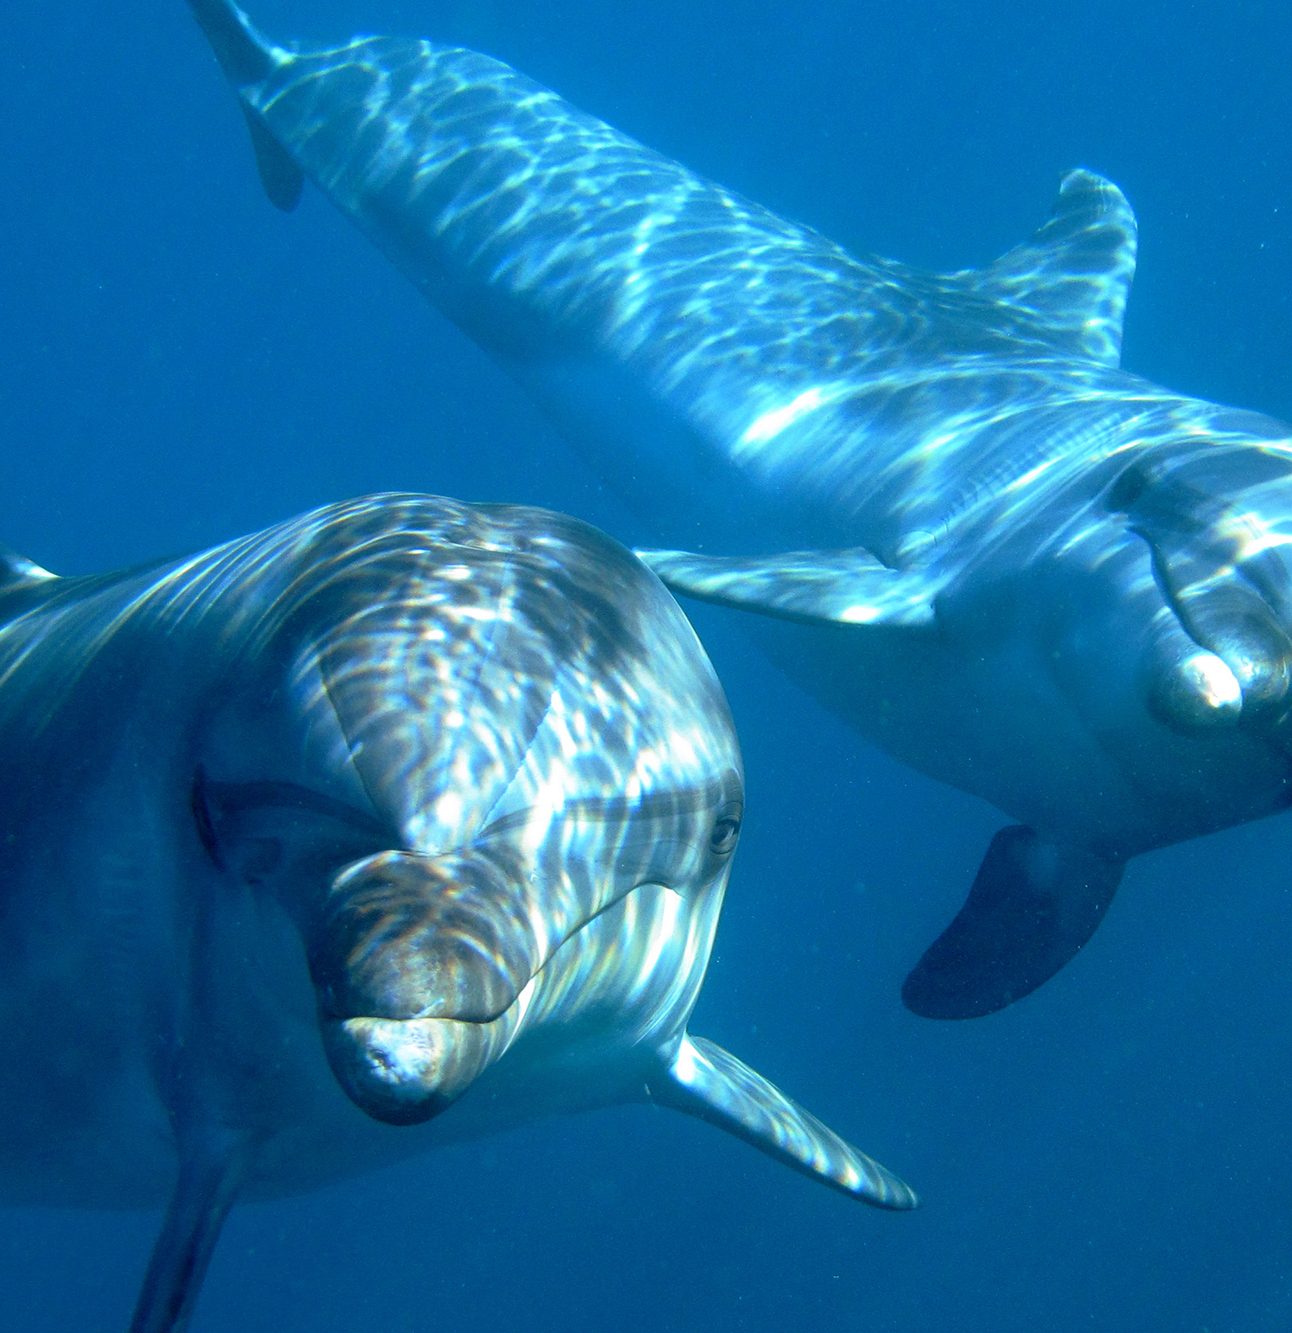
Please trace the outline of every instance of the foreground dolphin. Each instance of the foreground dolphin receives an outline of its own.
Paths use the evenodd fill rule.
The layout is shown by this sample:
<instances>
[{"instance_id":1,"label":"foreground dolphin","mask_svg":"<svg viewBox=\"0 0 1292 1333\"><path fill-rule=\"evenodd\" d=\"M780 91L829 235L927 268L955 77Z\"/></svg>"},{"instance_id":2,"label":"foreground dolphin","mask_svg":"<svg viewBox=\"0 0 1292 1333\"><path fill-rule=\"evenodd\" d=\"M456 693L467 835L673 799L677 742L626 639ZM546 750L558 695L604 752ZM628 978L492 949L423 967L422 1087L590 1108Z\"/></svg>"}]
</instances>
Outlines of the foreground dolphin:
<instances>
[{"instance_id":1,"label":"foreground dolphin","mask_svg":"<svg viewBox=\"0 0 1292 1333\"><path fill-rule=\"evenodd\" d=\"M11 556L0 589L0 880L4 885L0 962L0 1071L7 1126L0 1149L0 1189L6 1202L111 1206L170 1203L132 1326L139 1331L183 1326L233 1198L289 1193L539 1114L629 1100L656 1100L712 1122L848 1194L891 1209L913 1206L913 1193L717 1046L686 1033L708 958L742 814L740 755L722 691L687 621L654 575L596 529L546 511L391 495L336 505L190 558L124 574L62 580Z\"/></svg>"},{"instance_id":2,"label":"foreground dolphin","mask_svg":"<svg viewBox=\"0 0 1292 1333\"><path fill-rule=\"evenodd\" d=\"M860 259L630 141L493 59L423 42L365 38L334 49L292 53L261 38L228 0L190 0L244 106L270 196L289 207L310 175L444 311L533 390L651 520L656 544L691 544L699 531L710 554L659 551L648 557L674 589L800 624L771 635L792 670L868 737L923 771L987 799L1023 822L996 835L961 913L906 980L906 1004L926 1016L965 1017L993 1011L1037 987L1084 944L1107 911L1129 855L1282 810L1292 796L1288 703L1292 592L1285 549L1292 534L1292 447L1286 425L1168 392L1118 369L1122 318L1135 258L1134 216L1117 188L1085 170L1066 177L1052 219L1030 240L983 269L932 275L886 259Z\"/></svg>"}]
</instances>

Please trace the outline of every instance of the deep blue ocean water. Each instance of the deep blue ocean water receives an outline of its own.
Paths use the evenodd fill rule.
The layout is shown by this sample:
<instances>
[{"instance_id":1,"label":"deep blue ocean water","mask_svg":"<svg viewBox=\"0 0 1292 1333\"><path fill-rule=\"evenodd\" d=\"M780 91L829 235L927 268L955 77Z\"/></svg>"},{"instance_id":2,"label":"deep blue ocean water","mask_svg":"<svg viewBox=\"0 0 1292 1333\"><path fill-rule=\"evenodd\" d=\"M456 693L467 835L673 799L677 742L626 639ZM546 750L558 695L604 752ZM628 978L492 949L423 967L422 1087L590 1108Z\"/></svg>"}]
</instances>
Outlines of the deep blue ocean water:
<instances>
[{"instance_id":1,"label":"deep blue ocean water","mask_svg":"<svg viewBox=\"0 0 1292 1333\"><path fill-rule=\"evenodd\" d=\"M873 753L746 648L729 615L695 616L731 696L748 764L749 816L696 1029L727 1044L916 1186L925 1206L904 1217L856 1206L705 1127L662 1110L628 1108L542 1124L293 1201L234 1210L194 1322L198 1330L810 1330L1278 1330L1292 1328L1292 906L1286 817L1136 860L1107 923L1077 961L1026 1003L976 1024L934 1025L906 1014L897 997L904 971L959 905L999 814ZM144 5L50 2L9 6L0 88L7 198L0 212L0 539L59 571L89 571L203 546L335 498L400 488L565 507L632 541L650 535L577 462L517 388L444 322L315 194L285 218L262 199L238 112L181 0ZM1292 417L1292 16L1278 3L789 5L757 0L570 0L544 7L513 0L258 0L253 14L274 36L328 38L375 30L459 40L497 54L638 138L846 244L937 268L987 262L1041 222L1064 170L1086 164L1121 183L1141 218L1140 269L1128 317L1125 364L1173 387ZM0 1210L0 1325L13 1330L121 1327L158 1220L148 1215Z\"/></svg>"}]
</instances>

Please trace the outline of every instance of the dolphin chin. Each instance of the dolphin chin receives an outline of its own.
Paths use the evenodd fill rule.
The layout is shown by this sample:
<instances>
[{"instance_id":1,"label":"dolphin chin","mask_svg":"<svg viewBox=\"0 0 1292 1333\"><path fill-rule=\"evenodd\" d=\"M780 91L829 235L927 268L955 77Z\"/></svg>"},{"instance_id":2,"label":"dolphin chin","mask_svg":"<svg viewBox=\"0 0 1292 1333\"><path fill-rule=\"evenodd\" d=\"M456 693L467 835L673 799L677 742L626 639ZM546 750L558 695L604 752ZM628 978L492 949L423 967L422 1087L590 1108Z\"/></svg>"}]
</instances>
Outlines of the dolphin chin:
<instances>
[{"instance_id":1,"label":"dolphin chin","mask_svg":"<svg viewBox=\"0 0 1292 1333\"><path fill-rule=\"evenodd\" d=\"M514 1016L483 1023L445 1018L388 1019L365 1017L325 1021L322 1030L327 1057L340 1086L358 1107L376 1120L395 1125L412 1125L432 1119L455 1102L506 1049L517 1028Z\"/></svg>"},{"instance_id":2,"label":"dolphin chin","mask_svg":"<svg viewBox=\"0 0 1292 1333\"><path fill-rule=\"evenodd\" d=\"M393 1124L413 1124L432 1119L453 1104L507 1050L517 1032L538 979L550 962L546 960L522 981L514 965L523 952L514 948L506 956L493 922L482 922L483 908L500 908L513 894L482 895L477 882L472 913L474 932L464 931L460 920L453 929L418 930L427 937L410 946L404 931L396 948L389 947L390 926L376 928L384 943L373 945L373 924L367 923L362 946L350 939L349 960L394 981L381 990L388 1011L393 1006L413 1012L335 1016L323 1013L321 1022L325 1051L338 1083L355 1104L374 1119ZM374 865L382 868L377 883L388 888L389 866L416 867L419 898L427 891L427 859L388 854L345 870L331 891L353 901L355 881L371 881ZM322 1004L334 1006L374 998L371 989L354 985L352 967L350 984L343 987L328 979L330 968L315 977ZM460 863L447 884L430 876L431 898L441 903L463 887ZM488 1013L497 1004L497 978L504 973L516 991L498 1012ZM590 924L583 921L566 939L576 939ZM330 936L352 937L353 931L332 928ZM481 1004L481 996L494 996L492 1003Z\"/></svg>"},{"instance_id":3,"label":"dolphin chin","mask_svg":"<svg viewBox=\"0 0 1292 1333\"><path fill-rule=\"evenodd\" d=\"M430 997L419 1012L384 1017L369 1013L346 1017L322 1014L321 1025L327 1057L340 1086L358 1107L377 1120L395 1124L414 1124L434 1118L461 1097L507 1050L520 1029L533 994L548 969L561 967L561 949L575 952L589 943L584 937L599 927L601 913L575 928L552 954L518 989L514 998L497 1014L484 1017L460 1012L436 1013L446 1003L442 992ZM476 971L494 975L499 967L496 937L466 936L457 931L451 943L455 963L453 993L465 1006L482 988L464 984L460 959L470 959ZM664 885L636 885L618 901L637 910L644 899L659 898L666 916L677 917L686 909L680 894ZM321 991L322 1002L336 1004L337 988L327 984ZM344 884L366 871L365 866L349 868L338 881ZM419 975L438 972L434 964L416 969Z\"/></svg>"}]
</instances>

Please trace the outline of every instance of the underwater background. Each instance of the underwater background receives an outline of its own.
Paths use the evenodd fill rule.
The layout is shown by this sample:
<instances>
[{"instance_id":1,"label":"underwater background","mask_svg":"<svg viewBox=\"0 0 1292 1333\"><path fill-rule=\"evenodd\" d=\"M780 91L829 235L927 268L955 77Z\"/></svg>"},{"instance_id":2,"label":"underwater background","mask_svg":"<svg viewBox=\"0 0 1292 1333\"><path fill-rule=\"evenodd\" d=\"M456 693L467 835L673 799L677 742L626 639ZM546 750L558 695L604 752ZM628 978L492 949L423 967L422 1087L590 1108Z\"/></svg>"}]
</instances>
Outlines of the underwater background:
<instances>
[{"instance_id":1,"label":"underwater background","mask_svg":"<svg viewBox=\"0 0 1292 1333\"><path fill-rule=\"evenodd\" d=\"M734 615L690 608L729 692L746 755L749 809L711 970L692 1028L729 1046L921 1191L919 1212L892 1216L851 1203L693 1120L644 1106L540 1123L290 1201L234 1208L201 1296L195 1330L692 1329L1277 1330L1292 1328L1292 821L1271 820L1136 859L1106 924L1074 963L1032 997L996 1017L948 1026L911 1017L898 1000L904 972L958 908L1000 814L885 759L822 711L748 647ZM183 1L16 0L6 9L0 99L6 196L0 216L0 539L59 572L90 572L206 546L331 500L393 488L548 504L593 520L628 542L651 536L579 462L516 386L439 316L314 192L287 218L262 198L238 109ZM985 263L1039 226L1068 167L1086 165L1120 183L1140 216L1140 266L1128 313L1124 364L1170 387L1292 418L1292 20L1286 3L948 3L784 5L762 0L560 0L254 0L252 17L275 38L321 41L367 31L430 36L486 49L653 147L850 247L941 269ZM0 1209L0 1326L15 1330L123 1327L159 1220L156 1215Z\"/></svg>"}]
</instances>

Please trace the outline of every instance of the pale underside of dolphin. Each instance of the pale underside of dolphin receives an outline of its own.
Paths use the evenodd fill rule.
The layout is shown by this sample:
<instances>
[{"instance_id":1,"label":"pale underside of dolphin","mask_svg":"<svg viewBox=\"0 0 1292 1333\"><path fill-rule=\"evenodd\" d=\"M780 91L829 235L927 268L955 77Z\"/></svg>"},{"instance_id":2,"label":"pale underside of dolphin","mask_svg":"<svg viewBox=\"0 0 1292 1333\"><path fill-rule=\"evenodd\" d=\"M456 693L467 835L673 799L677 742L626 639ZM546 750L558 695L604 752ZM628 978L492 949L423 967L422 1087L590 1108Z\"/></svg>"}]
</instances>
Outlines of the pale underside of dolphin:
<instances>
[{"instance_id":1,"label":"pale underside of dolphin","mask_svg":"<svg viewBox=\"0 0 1292 1333\"><path fill-rule=\"evenodd\" d=\"M244 106L270 197L287 208L310 176L442 310L527 385L651 524L656 546L704 541L704 549L644 553L674 590L760 614L773 652L868 738L925 772L985 798L1021 822L994 839L963 909L906 980L907 1005L928 1016L965 1017L994 1011L1038 986L1081 948L1107 911L1127 857L1283 809L1291 796L1288 725L1292 447L1283 423L1172 393L1119 369L1122 317L1135 262L1135 219L1117 187L1086 170L1066 176L1052 217L1031 239L984 268L937 275L882 258L860 258L655 154L488 56L420 41L370 37L327 49L292 51L263 39L227 0L190 0Z\"/></svg>"},{"instance_id":2,"label":"pale underside of dolphin","mask_svg":"<svg viewBox=\"0 0 1292 1333\"><path fill-rule=\"evenodd\" d=\"M184 1326L226 1212L235 1199L292 1193L536 1116L638 1099L670 1105L716 1124L846 1194L891 1209L912 1207L913 1193L720 1048L685 1031L708 961L742 813L740 755L722 691L691 628L659 580L624 549L580 522L539 510L387 495L336 505L192 557L122 574L64 580L11 556L0 580L0 875L0 1077L7 1120L0 1150L0 1195L6 1202L116 1207L171 1203L134 1314L135 1331Z\"/></svg>"}]
</instances>

